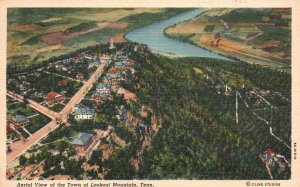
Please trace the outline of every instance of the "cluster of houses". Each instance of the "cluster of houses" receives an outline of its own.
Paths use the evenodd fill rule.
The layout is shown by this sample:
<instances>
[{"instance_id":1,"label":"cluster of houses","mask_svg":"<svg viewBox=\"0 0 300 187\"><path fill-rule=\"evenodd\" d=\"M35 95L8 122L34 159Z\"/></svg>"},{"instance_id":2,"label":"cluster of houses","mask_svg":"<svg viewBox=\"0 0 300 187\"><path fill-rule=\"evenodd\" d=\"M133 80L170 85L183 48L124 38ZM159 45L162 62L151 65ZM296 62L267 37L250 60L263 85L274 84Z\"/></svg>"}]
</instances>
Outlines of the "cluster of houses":
<instances>
[{"instance_id":1,"label":"cluster of houses","mask_svg":"<svg viewBox=\"0 0 300 187\"><path fill-rule=\"evenodd\" d=\"M254 90L246 92L246 96L249 98L255 98L255 104L260 105L258 104L262 104L263 101L261 97L257 96L259 95L263 97L267 97L271 99L280 98L284 100L289 101L289 99L283 96L282 95L280 92L272 92L269 90L265 90L253 91Z\"/></svg>"},{"instance_id":2,"label":"cluster of houses","mask_svg":"<svg viewBox=\"0 0 300 187\"><path fill-rule=\"evenodd\" d=\"M118 59L115 63L114 61L114 66L110 68L107 72L107 74L103 77L103 81L97 85L96 90L91 97L92 100L97 104L108 99L110 95L112 90L118 90L120 81L125 80L126 80L129 70L133 74L134 74L135 70L131 67L133 62L129 60L127 56L120 54L115 56L116 59Z\"/></svg>"},{"instance_id":3,"label":"cluster of houses","mask_svg":"<svg viewBox=\"0 0 300 187\"><path fill-rule=\"evenodd\" d=\"M290 168L290 164L283 155L278 154L277 155L273 149L269 148L262 154L260 154L260 157L263 162L269 167L275 167L273 166L278 165L282 171L283 170Z\"/></svg>"},{"instance_id":4,"label":"cluster of houses","mask_svg":"<svg viewBox=\"0 0 300 187\"><path fill-rule=\"evenodd\" d=\"M24 138L21 134L17 129L20 128L24 128L30 121L28 117L24 115L16 114L7 119L6 126L7 135L12 135L12 134L19 138L24 140ZM10 139L9 141L14 141L14 139Z\"/></svg>"},{"instance_id":5,"label":"cluster of houses","mask_svg":"<svg viewBox=\"0 0 300 187\"><path fill-rule=\"evenodd\" d=\"M85 106L81 104L76 105L73 111L74 118L78 121L83 120L92 120L95 118L96 112L95 106L102 102L110 98L112 91L117 91L119 84L121 80L126 80L129 71L134 74L134 70L135 69L131 68L132 63L125 55L120 54L113 57L116 61L113 65L107 72L100 83L96 87L95 92L91 96L90 100L92 100L96 105L90 106ZM79 155L86 155L89 151L90 147L94 147L92 142L95 142L95 138L92 134L83 132L73 139L70 143L74 148L78 156ZM123 119L126 112L123 105L118 110L116 115L119 120ZM108 134L112 131L108 127L108 130L104 132L100 132L101 135L98 137L98 131L96 136L99 138L108 137Z\"/></svg>"},{"instance_id":6,"label":"cluster of houses","mask_svg":"<svg viewBox=\"0 0 300 187\"><path fill-rule=\"evenodd\" d=\"M28 92L35 91L34 87L33 89L29 88L31 87L31 83L27 81L27 76L23 75L20 75L15 78L9 78L7 82L9 84L14 84L16 88L17 89L18 89L21 95L24 95L28 93ZM37 73L35 74L41 76L39 75L41 74Z\"/></svg>"}]
</instances>

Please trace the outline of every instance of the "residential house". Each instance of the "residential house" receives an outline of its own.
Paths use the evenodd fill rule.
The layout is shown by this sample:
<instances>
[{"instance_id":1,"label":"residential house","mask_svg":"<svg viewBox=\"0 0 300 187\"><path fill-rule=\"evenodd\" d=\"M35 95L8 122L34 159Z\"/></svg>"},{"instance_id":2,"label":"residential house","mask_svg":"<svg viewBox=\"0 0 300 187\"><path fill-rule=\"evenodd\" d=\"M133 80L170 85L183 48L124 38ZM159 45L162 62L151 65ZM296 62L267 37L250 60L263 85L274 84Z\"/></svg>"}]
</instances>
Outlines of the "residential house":
<instances>
[{"instance_id":1,"label":"residential house","mask_svg":"<svg viewBox=\"0 0 300 187\"><path fill-rule=\"evenodd\" d=\"M75 137L71 143L78 155L79 154L84 153L91 144L92 144L93 140L93 135L88 133L80 133L76 138Z\"/></svg>"},{"instance_id":2,"label":"residential house","mask_svg":"<svg viewBox=\"0 0 300 187\"><path fill-rule=\"evenodd\" d=\"M75 112L81 108L84 108L85 106L81 104L77 104L77 106L76 104L72 111L72 112L76 113Z\"/></svg>"},{"instance_id":3,"label":"residential house","mask_svg":"<svg viewBox=\"0 0 300 187\"><path fill-rule=\"evenodd\" d=\"M108 71L108 73L118 74L119 73L120 75L120 69L116 67L111 67Z\"/></svg>"},{"instance_id":4,"label":"residential house","mask_svg":"<svg viewBox=\"0 0 300 187\"><path fill-rule=\"evenodd\" d=\"M71 82L71 80L69 79L63 79L59 81L58 84L60 86L64 86Z\"/></svg>"},{"instance_id":5,"label":"residential house","mask_svg":"<svg viewBox=\"0 0 300 187\"><path fill-rule=\"evenodd\" d=\"M99 61L92 61L94 62L89 62L88 64L88 68L97 67L101 64L100 63Z\"/></svg>"},{"instance_id":6,"label":"residential house","mask_svg":"<svg viewBox=\"0 0 300 187\"><path fill-rule=\"evenodd\" d=\"M82 107L78 108L75 112L75 119L78 120L90 120L94 119L95 115L95 109L87 107Z\"/></svg>"},{"instance_id":7,"label":"residential house","mask_svg":"<svg viewBox=\"0 0 300 187\"><path fill-rule=\"evenodd\" d=\"M29 118L28 120L27 116L23 115L19 115L17 114L7 120L7 123L10 124L14 125L15 126L24 126L29 122Z\"/></svg>"},{"instance_id":8,"label":"residential house","mask_svg":"<svg viewBox=\"0 0 300 187\"><path fill-rule=\"evenodd\" d=\"M97 86L96 91L102 94L110 94L111 90L111 86L107 84L103 83L101 83Z\"/></svg>"},{"instance_id":9,"label":"residential house","mask_svg":"<svg viewBox=\"0 0 300 187\"><path fill-rule=\"evenodd\" d=\"M96 103L97 104L98 104L102 101L104 101L108 99L109 97L109 95L104 93L95 92L91 97Z\"/></svg>"},{"instance_id":10,"label":"residential house","mask_svg":"<svg viewBox=\"0 0 300 187\"><path fill-rule=\"evenodd\" d=\"M124 69L129 66L129 62L127 61L118 61L117 62L116 61L114 65L116 68L123 69Z\"/></svg>"},{"instance_id":11,"label":"residential house","mask_svg":"<svg viewBox=\"0 0 300 187\"><path fill-rule=\"evenodd\" d=\"M108 73L107 74L104 78L104 81L106 84L113 85L113 86L118 84L119 81L121 81L121 76L120 74Z\"/></svg>"},{"instance_id":12,"label":"residential house","mask_svg":"<svg viewBox=\"0 0 300 187\"><path fill-rule=\"evenodd\" d=\"M52 91L48 93L46 99L45 97L46 102L50 105L64 102L65 98L65 94L60 94L54 91Z\"/></svg>"},{"instance_id":13,"label":"residential house","mask_svg":"<svg viewBox=\"0 0 300 187\"><path fill-rule=\"evenodd\" d=\"M128 60L128 56L127 55L119 54L115 57L119 60Z\"/></svg>"},{"instance_id":14,"label":"residential house","mask_svg":"<svg viewBox=\"0 0 300 187\"><path fill-rule=\"evenodd\" d=\"M85 54L84 57L84 58L89 60L93 60L93 56L89 54Z\"/></svg>"},{"instance_id":15,"label":"residential house","mask_svg":"<svg viewBox=\"0 0 300 187\"><path fill-rule=\"evenodd\" d=\"M76 76L76 78L82 80L84 79L84 74L80 72L81 73L77 73Z\"/></svg>"}]
</instances>

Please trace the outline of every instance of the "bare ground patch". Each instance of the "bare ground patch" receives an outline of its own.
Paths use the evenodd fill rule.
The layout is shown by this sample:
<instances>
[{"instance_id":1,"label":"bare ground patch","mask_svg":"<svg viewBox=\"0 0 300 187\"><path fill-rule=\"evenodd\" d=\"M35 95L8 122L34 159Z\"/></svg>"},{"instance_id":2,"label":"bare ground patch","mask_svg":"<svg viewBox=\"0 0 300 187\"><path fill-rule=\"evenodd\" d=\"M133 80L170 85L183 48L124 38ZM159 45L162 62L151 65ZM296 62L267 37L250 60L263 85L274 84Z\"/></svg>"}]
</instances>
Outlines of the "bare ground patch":
<instances>
[{"instance_id":1,"label":"bare ground patch","mask_svg":"<svg viewBox=\"0 0 300 187\"><path fill-rule=\"evenodd\" d=\"M96 31L101 30L108 27L109 28L115 28L119 29L126 28L128 25L128 23L124 22L103 22L98 24L98 27L79 32L70 33L66 33L62 31L58 32L56 32L44 35L41 37L44 43L48 44L49 45L57 45L62 43L63 42L79 36L85 34Z\"/></svg>"}]
</instances>

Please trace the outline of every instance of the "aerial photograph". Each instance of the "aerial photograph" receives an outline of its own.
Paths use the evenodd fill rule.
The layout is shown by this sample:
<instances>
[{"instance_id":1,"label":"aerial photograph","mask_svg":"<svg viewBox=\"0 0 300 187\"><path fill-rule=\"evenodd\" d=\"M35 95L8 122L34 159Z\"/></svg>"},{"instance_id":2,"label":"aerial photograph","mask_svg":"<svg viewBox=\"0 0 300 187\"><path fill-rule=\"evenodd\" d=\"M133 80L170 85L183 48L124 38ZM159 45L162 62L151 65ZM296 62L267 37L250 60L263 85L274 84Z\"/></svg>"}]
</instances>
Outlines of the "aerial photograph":
<instances>
[{"instance_id":1,"label":"aerial photograph","mask_svg":"<svg viewBox=\"0 0 300 187\"><path fill-rule=\"evenodd\" d=\"M13 180L276 180L291 180L291 105L291 33L292 23L291 8L144 8L7 8L6 117L6 180Z\"/></svg>"}]
</instances>

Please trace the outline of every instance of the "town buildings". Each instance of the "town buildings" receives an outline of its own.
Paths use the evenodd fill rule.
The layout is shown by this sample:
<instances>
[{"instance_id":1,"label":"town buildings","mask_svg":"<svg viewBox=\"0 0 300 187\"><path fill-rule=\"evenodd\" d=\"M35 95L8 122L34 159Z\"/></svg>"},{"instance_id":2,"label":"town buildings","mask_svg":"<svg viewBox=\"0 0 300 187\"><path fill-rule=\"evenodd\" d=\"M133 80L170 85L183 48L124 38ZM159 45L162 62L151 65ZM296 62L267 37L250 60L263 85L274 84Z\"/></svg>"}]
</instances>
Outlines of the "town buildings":
<instances>
[{"instance_id":1,"label":"town buildings","mask_svg":"<svg viewBox=\"0 0 300 187\"><path fill-rule=\"evenodd\" d=\"M52 91L48 93L45 99L48 105L51 105L64 102L65 98L65 94L60 94L54 91Z\"/></svg>"},{"instance_id":2,"label":"town buildings","mask_svg":"<svg viewBox=\"0 0 300 187\"><path fill-rule=\"evenodd\" d=\"M97 86L96 91L102 94L110 94L111 90L111 86L107 84L103 83L101 83Z\"/></svg>"},{"instance_id":3,"label":"town buildings","mask_svg":"<svg viewBox=\"0 0 300 187\"><path fill-rule=\"evenodd\" d=\"M85 152L90 145L92 144L93 140L93 135L88 133L83 132L85 133L81 133L76 137L75 137L71 143L71 144L74 148L77 153L77 154L81 154Z\"/></svg>"},{"instance_id":4,"label":"town buildings","mask_svg":"<svg viewBox=\"0 0 300 187\"><path fill-rule=\"evenodd\" d=\"M29 118L28 120L27 116L23 115L19 115L17 114L7 120L7 123L10 124L14 125L15 126L24 126L29 122Z\"/></svg>"},{"instance_id":5,"label":"town buildings","mask_svg":"<svg viewBox=\"0 0 300 187\"><path fill-rule=\"evenodd\" d=\"M93 120L95 116L95 109L88 107L82 106L78 108L75 112L75 117L73 117L77 120Z\"/></svg>"}]
</instances>

